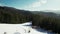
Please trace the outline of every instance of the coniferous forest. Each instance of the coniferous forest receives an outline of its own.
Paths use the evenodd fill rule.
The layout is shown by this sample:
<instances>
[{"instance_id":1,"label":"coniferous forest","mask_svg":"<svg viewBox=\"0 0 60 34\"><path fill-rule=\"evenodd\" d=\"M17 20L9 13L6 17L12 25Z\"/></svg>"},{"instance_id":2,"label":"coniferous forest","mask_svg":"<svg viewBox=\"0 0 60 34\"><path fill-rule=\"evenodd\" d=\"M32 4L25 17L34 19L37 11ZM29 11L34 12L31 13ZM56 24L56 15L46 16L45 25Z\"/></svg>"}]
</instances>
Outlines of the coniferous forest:
<instances>
[{"instance_id":1,"label":"coniferous forest","mask_svg":"<svg viewBox=\"0 0 60 34\"><path fill-rule=\"evenodd\" d=\"M30 21L30 17L31 19L30 15L32 14L29 14L30 12L22 10L20 10L10 7L0 7L0 23L6 23L15 24L22 23Z\"/></svg>"},{"instance_id":2,"label":"coniferous forest","mask_svg":"<svg viewBox=\"0 0 60 34\"><path fill-rule=\"evenodd\" d=\"M58 17L56 13L48 12L43 12L42 11L40 12L36 11L32 12L34 11L21 10L15 8L9 7L5 7L7 6L1 7L0 5L0 23L4 23L13 24L25 23L26 22L32 21L32 26L38 26L47 30L52 30L52 32L54 32L58 33L56 32L60 33L60 14Z\"/></svg>"}]
</instances>

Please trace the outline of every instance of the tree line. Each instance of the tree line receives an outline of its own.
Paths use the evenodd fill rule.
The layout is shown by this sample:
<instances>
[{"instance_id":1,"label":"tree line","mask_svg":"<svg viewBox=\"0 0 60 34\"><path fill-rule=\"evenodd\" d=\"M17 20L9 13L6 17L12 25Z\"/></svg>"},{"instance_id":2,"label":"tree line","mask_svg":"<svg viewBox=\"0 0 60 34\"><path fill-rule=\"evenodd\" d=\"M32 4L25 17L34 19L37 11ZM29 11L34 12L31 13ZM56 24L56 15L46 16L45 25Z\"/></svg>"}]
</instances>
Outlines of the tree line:
<instances>
[{"instance_id":1,"label":"tree line","mask_svg":"<svg viewBox=\"0 0 60 34\"><path fill-rule=\"evenodd\" d=\"M60 33L60 18L58 18L47 16L47 17L43 15L35 14L34 13L32 20L32 24L33 26L37 26L38 28L38 26L47 30L51 30L51 31L56 33Z\"/></svg>"},{"instance_id":2,"label":"tree line","mask_svg":"<svg viewBox=\"0 0 60 34\"><path fill-rule=\"evenodd\" d=\"M8 7L0 7L0 23L4 23L15 24L23 23L27 22L32 21L32 26L38 26L45 29L49 30L53 30L51 31L58 33L56 32L60 33L60 18L58 18L47 16L40 14L34 14L29 11L19 10L14 8Z\"/></svg>"},{"instance_id":3,"label":"tree line","mask_svg":"<svg viewBox=\"0 0 60 34\"><path fill-rule=\"evenodd\" d=\"M30 17L30 13L29 15L26 13L24 13L24 10L19 10L14 8L8 7L0 7L0 23L6 23L15 24L24 23L30 21L31 15ZM26 12L26 11L25 10L25 12Z\"/></svg>"}]
</instances>

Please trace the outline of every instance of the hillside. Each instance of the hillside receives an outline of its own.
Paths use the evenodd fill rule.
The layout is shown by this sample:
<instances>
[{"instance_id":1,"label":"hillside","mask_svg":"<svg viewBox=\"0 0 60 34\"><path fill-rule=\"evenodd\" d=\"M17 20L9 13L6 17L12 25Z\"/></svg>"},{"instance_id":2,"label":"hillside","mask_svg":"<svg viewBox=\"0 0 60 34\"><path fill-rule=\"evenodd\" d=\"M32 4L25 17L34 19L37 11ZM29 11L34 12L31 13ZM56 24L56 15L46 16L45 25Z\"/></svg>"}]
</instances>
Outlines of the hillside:
<instances>
[{"instance_id":1,"label":"hillside","mask_svg":"<svg viewBox=\"0 0 60 34\"><path fill-rule=\"evenodd\" d=\"M15 24L20 23L22 23L30 21L30 20L31 16L30 18L31 14L29 11L20 10L15 8L9 7L3 6L5 7L0 6L0 23L13 23L11 24L15 23L13 24L17 23Z\"/></svg>"},{"instance_id":2,"label":"hillside","mask_svg":"<svg viewBox=\"0 0 60 34\"><path fill-rule=\"evenodd\" d=\"M5 7L0 6L0 23L4 23L13 24L25 23L26 22L32 21L32 26L37 26L47 30L52 30L52 32L59 33L60 33L60 14L57 14L52 12L48 12L40 11L41 12L37 11L33 11L35 12L31 11L21 10L15 8L9 7L3 6Z\"/></svg>"},{"instance_id":3,"label":"hillside","mask_svg":"<svg viewBox=\"0 0 60 34\"><path fill-rule=\"evenodd\" d=\"M40 29L40 27L46 30L51 30L51 31L56 33L60 33L60 15L55 13L49 12L33 12L34 14L32 21L32 24L33 26L37 26L37 29L39 27Z\"/></svg>"},{"instance_id":4,"label":"hillside","mask_svg":"<svg viewBox=\"0 0 60 34\"><path fill-rule=\"evenodd\" d=\"M40 30L39 29L34 29L31 27L31 22L22 23L22 24L0 24L0 34L4 34L4 32L6 32L6 34L18 34L19 32L20 34L55 34L51 32L49 32L43 29L40 29ZM30 30L30 33L27 32ZM29 25L28 27L27 25ZM1 26L3 26L2 28ZM38 30L39 30L39 31ZM39 32L40 31L40 32Z\"/></svg>"},{"instance_id":5,"label":"hillside","mask_svg":"<svg viewBox=\"0 0 60 34\"><path fill-rule=\"evenodd\" d=\"M60 14L55 13L51 11L52 12L46 11L48 12L42 11L32 11L33 15L34 14L42 15L46 17L51 17L60 18Z\"/></svg>"}]
</instances>

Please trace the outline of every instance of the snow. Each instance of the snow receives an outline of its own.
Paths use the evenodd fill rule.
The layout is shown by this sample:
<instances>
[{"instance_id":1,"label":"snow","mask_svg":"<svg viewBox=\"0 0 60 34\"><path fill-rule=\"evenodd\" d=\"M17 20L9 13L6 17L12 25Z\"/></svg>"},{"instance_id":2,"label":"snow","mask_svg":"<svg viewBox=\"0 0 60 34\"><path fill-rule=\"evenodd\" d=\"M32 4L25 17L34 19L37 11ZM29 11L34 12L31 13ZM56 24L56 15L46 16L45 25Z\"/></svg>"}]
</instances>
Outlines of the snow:
<instances>
[{"instance_id":1,"label":"snow","mask_svg":"<svg viewBox=\"0 0 60 34\"><path fill-rule=\"evenodd\" d=\"M36 30L31 28L31 22L25 22L27 23L19 24L0 24L0 34L4 34L5 31L6 33L7 34L49 34L46 32L39 32ZM32 32L28 33L29 29L31 31ZM28 25L28 26L27 27L27 25ZM30 26L29 27L29 25L30 25Z\"/></svg>"}]
</instances>

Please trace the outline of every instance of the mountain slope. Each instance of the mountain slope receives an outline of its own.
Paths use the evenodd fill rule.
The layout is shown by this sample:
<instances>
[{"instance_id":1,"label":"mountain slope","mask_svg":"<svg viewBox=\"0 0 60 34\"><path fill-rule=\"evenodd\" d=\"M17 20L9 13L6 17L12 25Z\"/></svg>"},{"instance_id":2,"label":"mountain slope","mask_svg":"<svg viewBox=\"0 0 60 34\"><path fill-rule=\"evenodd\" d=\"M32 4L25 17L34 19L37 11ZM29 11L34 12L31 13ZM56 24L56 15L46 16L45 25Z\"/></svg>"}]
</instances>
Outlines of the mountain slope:
<instances>
[{"instance_id":1,"label":"mountain slope","mask_svg":"<svg viewBox=\"0 0 60 34\"><path fill-rule=\"evenodd\" d=\"M49 12L41 11L34 11L30 13L41 15L42 15L46 17L51 17L60 18L60 14L58 14L51 12L47 11Z\"/></svg>"},{"instance_id":2,"label":"mountain slope","mask_svg":"<svg viewBox=\"0 0 60 34\"><path fill-rule=\"evenodd\" d=\"M30 21L30 20L31 16L30 18L31 14L29 11L27 11L21 10L10 7L3 6L5 7L0 6L0 22L3 23L15 23L13 24L17 23L15 24L20 23L22 23Z\"/></svg>"},{"instance_id":3,"label":"mountain slope","mask_svg":"<svg viewBox=\"0 0 60 34\"><path fill-rule=\"evenodd\" d=\"M3 26L1 27L0 28L0 34L3 34L5 32L8 34L19 34L17 33L24 34L53 34L51 33L46 32L48 31L42 32L40 32L35 29L33 29L30 24L32 23L30 22L26 22L22 24L0 24L0 26ZM30 33L27 32L30 30ZM26 26L26 25L30 25L30 26Z\"/></svg>"}]
</instances>

